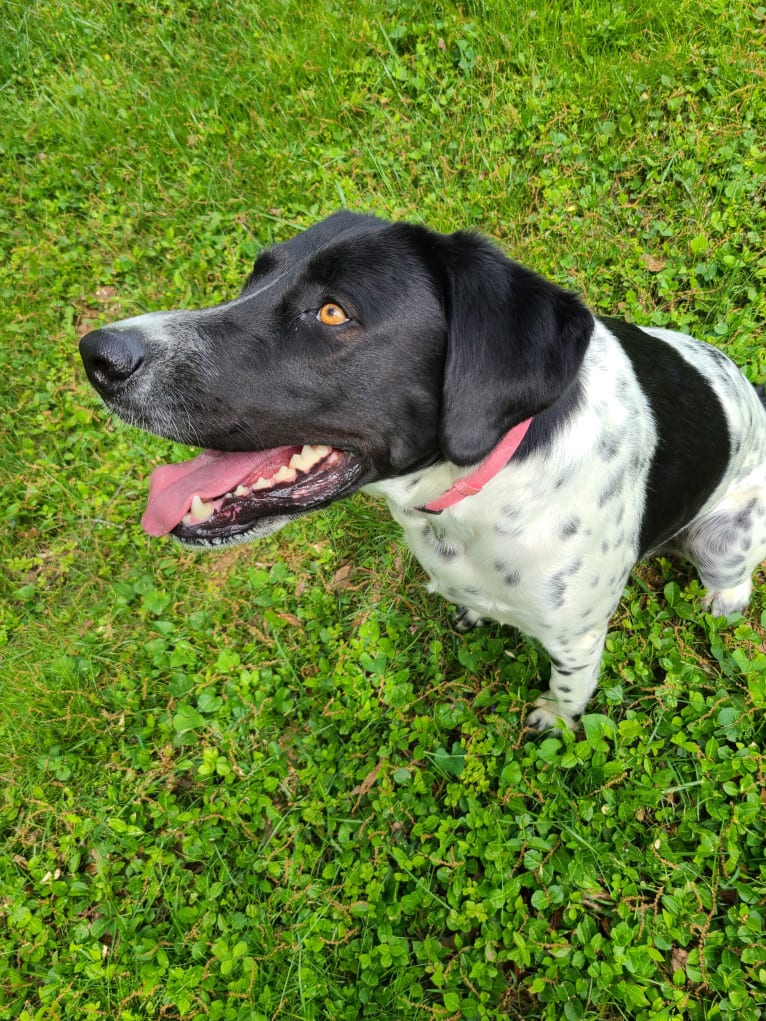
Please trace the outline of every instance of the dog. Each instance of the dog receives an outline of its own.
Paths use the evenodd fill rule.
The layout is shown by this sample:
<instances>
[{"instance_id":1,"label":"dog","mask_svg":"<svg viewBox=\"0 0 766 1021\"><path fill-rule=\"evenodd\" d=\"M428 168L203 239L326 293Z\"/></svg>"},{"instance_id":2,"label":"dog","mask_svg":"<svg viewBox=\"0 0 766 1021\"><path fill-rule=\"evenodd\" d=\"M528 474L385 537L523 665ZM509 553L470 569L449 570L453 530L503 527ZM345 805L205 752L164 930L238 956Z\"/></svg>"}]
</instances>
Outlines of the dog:
<instances>
[{"instance_id":1,"label":"dog","mask_svg":"<svg viewBox=\"0 0 766 1021\"><path fill-rule=\"evenodd\" d=\"M597 685L607 627L635 563L648 555L672 550L694 564L707 591L704 605L714 616L746 611L752 591L752 572L766 557L766 398L720 350L685 334L597 317L574 295L509 259L493 244L471 231L443 235L421 226L343 210L259 255L239 297L213 308L147 313L89 333L79 344L87 375L110 409L129 424L205 451L187 463L159 467L152 475L143 526L152 537L170 534L186 546L215 548L264 536L300 516L362 489L384 498L430 581L429 588L457 605L457 624L464 630L487 618L517 627L540 642L552 659L549 688L529 714L526 724L541 729L576 725Z\"/></svg>"}]
</instances>

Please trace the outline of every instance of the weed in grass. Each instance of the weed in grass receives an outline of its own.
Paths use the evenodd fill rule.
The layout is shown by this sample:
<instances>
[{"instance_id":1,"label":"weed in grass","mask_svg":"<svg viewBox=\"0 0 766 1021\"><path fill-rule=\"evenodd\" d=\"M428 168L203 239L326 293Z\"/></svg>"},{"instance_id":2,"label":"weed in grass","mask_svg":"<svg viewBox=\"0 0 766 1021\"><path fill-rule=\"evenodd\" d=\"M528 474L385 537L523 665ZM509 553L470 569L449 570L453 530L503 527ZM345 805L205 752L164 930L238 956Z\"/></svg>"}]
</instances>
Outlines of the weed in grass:
<instances>
[{"instance_id":1,"label":"weed in grass","mask_svg":"<svg viewBox=\"0 0 766 1021\"><path fill-rule=\"evenodd\" d=\"M580 734L530 739L519 726L545 665L534 646L498 628L454 637L381 509L361 496L256 545L209 560L143 538L136 525L150 467L174 455L172 446L117 426L92 401L75 356L77 335L98 323L151 308L212 303L235 293L256 250L344 204L449 229L474 225L605 312L687 328L724 346L754 380L764 380L765 11L757 3L549 4L298 4L291 0L88 3L5 4L0 97L0 299L4 305L2 491L2 802L0 1019L210 1019L214 1021L565 1018L756 1021L766 987L764 819L764 628L761 579L750 619L714 622L698 611L698 586L678 563L642 564L611 626L601 690Z\"/></svg>"}]
</instances>

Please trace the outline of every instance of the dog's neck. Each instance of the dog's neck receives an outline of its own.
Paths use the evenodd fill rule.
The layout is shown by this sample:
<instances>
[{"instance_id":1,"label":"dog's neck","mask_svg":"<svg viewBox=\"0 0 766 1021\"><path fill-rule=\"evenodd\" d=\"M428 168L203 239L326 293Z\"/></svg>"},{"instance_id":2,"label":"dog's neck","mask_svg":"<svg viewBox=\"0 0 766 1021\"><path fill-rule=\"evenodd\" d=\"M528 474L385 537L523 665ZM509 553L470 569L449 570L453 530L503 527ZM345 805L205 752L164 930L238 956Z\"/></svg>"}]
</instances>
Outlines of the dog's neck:
<instances>
[{"instance_id":1,"label":"dog's neck","mask_svg":"<svg viewBox=\"0 0 766 1021\"><path fill-rule=\"evenodd\" d=\"M439 497L416 509L421 511L437 514L463 500L480 492L486 484L502 470L515 454L527 433L533 419L529 418L514 426L500 441L474 471L457 479L450 488Z\"/></svg>"}]
</instances>

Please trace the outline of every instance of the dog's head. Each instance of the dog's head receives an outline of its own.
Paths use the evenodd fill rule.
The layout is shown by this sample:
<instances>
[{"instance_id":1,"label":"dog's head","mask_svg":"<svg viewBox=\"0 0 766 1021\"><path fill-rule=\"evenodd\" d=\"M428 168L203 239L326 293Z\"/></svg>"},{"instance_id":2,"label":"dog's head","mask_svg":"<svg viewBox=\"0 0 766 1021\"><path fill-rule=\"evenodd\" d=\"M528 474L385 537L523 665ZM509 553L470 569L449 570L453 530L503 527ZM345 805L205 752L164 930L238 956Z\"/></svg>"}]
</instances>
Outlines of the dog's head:
<instances>
[{"instance_id":1,"label":"dog's head","mask_svg":"<svg viewBox=\"0 0 766 1021\"><path fill-rule=\"evenodd\" d=\"M79 347L89 379L116 415L150 432L207 449L191 462L161 468L154 472L144 526L152 535L171 533L187 545L208 546L242 541L276 530L296 515L327 504L371 481L400 475L442 459L464 466L478 462L514 424L555 405L576 379L593 326L591 315L576 298L509 260L486 241L470 233L442 235L411 224L393 224L371 216L340 212L261 254L238 299L206 310L151 313L122 321L84 336Z\"/></svg>"}]
</instances>

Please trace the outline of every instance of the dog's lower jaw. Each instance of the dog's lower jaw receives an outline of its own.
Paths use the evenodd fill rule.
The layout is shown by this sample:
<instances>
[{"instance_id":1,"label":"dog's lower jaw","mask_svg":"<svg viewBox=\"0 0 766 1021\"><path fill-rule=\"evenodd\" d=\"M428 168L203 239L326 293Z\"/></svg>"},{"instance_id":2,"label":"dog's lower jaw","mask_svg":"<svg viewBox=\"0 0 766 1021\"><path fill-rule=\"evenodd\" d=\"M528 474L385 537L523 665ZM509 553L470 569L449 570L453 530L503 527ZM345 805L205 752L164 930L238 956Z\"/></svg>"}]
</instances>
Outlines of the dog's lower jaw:
<instances>
[{"instance_id":1,"label":"dog's lower jaw","mask_svg":"<svg viewBox=\"0 0 766 1021\"><path fill-rule=\"evenodd\" d=\"M190 549L201 550L219 550L223 548L247 544L279 530L297 518L309 513L309 510L288 515L275 516L261 519L250 528L240 533L224 536L206 535L201 532L195 532L193 528L180 525L170 533L171 537L182 545Z\"/></svg>"}]
</instances>

